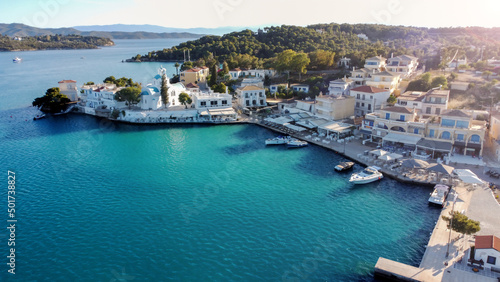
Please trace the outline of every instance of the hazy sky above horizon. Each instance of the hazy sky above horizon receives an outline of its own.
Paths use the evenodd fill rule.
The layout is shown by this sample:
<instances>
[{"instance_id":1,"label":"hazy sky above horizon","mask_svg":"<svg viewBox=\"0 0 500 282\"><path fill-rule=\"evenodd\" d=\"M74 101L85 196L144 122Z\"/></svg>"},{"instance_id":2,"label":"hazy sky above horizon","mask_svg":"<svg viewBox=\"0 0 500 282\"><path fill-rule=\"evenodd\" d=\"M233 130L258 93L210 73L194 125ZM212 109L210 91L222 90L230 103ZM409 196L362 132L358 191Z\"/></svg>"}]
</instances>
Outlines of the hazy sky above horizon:
<instances>
[{"instance_id":1,"label":"hazy sky above horizon","mask_svg":"<svg viewBox=\"0 0 500 282\"><path fill-rule=\"evenodd\" d=\"M236 26L255 26L288 24L293 25L306 25L318 23L375 23L396 25L434 27L467 26L500 27L500 0L478 0L474 1L454 0L361 0L356 1L334 0L251 0L194 0L188 1L154 0L24 0L22 1L0 1L0 22L5 23L20 23L43 28L67 27L83 25L134 24L147 24L181 28Z\"/></svg>"}]
</instances>

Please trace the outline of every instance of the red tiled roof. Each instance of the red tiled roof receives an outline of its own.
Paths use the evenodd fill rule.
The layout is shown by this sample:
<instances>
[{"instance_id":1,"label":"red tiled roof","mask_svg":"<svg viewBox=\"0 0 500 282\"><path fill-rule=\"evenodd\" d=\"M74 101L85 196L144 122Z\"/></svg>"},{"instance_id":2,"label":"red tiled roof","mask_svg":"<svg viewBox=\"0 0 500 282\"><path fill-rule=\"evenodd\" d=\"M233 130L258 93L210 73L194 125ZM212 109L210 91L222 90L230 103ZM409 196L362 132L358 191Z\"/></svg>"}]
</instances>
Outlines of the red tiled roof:
<instances>
[{"instance_id":1,"label":"red tiled roof","mask_svg":"<svg viewBox=\"0 0 500 282\"><path fill-rule=\"evenodd\" d=\"M57 82L59 83L75 83L78 81L72 80L63 80L61 81Z\"/></svg>"},{"instance_id":2,"label":"red tiled roof","mask_svg":"<svg viewBox=\"0 0 500 282\"><path fill-rule=\"evenodd\" d=\"M500 252L500 238L497 237L492 235L489 235L485 236L476 236L475 243L475 248L478 249L494 249Z\"/></svg>"},{"instance_id":3,"label":"red tiled roof","mask_svg":"<svg viewBox=\"0 0 500 282\"><path fill-rule=\"evenodd\" d=\"M235 68L230 71L243 71L239 68Z\"/></svg>"},{"instance_id":4,"label":"red tiled roof","mask_svg":"<svg viewBox=\"0 0 500 282\"><path fill-rule=\"evenodd\" d=\"M204 67L206 66L202 67L198 67L192 68L188 70L183 71L185 72L198 72L205 69L208 69L208 67Z\"/></svg>"},{"instance_id":5,"label":"red tiled roof","mask_svg":"<svg viewBox=\"0 0 500 282\"><path fill-rule=\"evenodd\" d=\"M375 93L386 92L389 90L381 89L376 87L368 86L364 85L366 86L361 86L351 89L351 91L355 91L369 93Z\"/></svg>"}]
</instances>

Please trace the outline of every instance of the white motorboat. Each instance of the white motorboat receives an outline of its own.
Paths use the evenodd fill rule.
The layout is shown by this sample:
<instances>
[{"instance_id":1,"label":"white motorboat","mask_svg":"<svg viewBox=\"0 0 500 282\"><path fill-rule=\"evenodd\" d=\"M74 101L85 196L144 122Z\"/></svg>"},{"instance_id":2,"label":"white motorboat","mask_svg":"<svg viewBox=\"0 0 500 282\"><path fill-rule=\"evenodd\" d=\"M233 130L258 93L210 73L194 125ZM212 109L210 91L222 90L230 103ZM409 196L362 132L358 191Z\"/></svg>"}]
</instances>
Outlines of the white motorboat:
<instances>
[{"instance_id":1,"label":"white motorboat","mask_svg":"<svg viewBox=\"0 0 500 282\"><path fill-rule=\"evenodd\" d=\"M288 149L289 148L297 148L304 147L308 146L308 142L299 140L297 139L292 138L286 143Z\"/></svg>"},{"instance_id":2,"label":"white motorboat","mask_svg":"<svg viewBox=\"0 0 500 282\"><path fill-rule=\"evenodd\" d=\"M13 60L14 63L19 63L23 60L21 58L17 57L16 56Z\"/></svg>"},{"instance_id":3,"label":"white motorboat","mask_svg":"<svg viewBox=\"0 0 500 282\"><path fill-rule=\"evenodd\" d=\"M383 174L379 171L381 168L375 166L371 166L366 168L362 171L357 173L353 173L350 178L349 182L353 183L354 184L364 184L373 182L379 180L383 178Z\"/></svg>"},{"instance_id":4,"label":"white motorboat","mask_svg":"<svg viewBox=\"0 0 500 282\"><path fill-rule=\"evenodd\" d=\"M450 187L446 185L440 184L436 184L434 188L434 190L431 194L428 200L429 205L434 205L438 206L443 207L450 189Z\"/></svg>"},{"instance_id":5,"label":"white motorboat","mask_svg":"<svg viewBox=\"0 0 500 282\"><path fill-rule=\"evenodd\" d=\"M287 143L291 138L288 136L278 136L278 137L267 139L265 142L266 145L282 145Z\"/></svg>"}]
</instances>

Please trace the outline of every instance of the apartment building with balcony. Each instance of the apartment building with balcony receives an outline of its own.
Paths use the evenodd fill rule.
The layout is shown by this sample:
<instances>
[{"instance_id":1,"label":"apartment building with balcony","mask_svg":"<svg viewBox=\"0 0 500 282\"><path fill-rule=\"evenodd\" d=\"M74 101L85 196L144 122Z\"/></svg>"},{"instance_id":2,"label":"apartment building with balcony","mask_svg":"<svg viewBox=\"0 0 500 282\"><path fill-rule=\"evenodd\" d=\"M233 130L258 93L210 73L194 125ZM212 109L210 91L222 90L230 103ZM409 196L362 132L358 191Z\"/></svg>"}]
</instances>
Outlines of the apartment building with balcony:
<instances>
[{"instance_id":1,"label":"apartment building with balcony","mask_svg":"<svg viewBox=\"0 0 500 282\"><path fill-rule=\"evenodd\" d=\"M448 109L448 104L450 91L448 90L432 89L426 92L414 91L408 91L400 95L397 99L395 106L403 107L411 109L415 109L419 111L423 116L439 115L443 112Z\"/></svg>"},{"instance_id":2,"label":"apartment building with balcony","mask_svg":"<svg viewBox=\"0 0 500 282\"><path fill-rule=\"evenodd\" d=\"M355 97L355 105L354 114L357 116L362 116L373 112L382 108L385 104L391 93L387 90L375 87L369 86L360 86L350 90L350 96Z\"/></svg>"}]
</instances>

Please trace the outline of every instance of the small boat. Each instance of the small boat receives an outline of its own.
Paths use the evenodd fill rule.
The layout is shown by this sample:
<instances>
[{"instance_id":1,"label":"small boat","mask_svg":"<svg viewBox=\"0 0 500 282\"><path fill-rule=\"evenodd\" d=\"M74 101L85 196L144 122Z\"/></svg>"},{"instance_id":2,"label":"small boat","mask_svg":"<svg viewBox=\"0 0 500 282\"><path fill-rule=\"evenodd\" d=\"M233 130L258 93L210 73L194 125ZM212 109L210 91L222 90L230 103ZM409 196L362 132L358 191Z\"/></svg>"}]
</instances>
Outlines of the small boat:
<instances>
[{"instance_id":1,"label":"small boat","mask_svg":"<svg viewBox=\"0 0 500 282\"><path fill-rule=\"evenodd\" d=\"M381 168L375 166L371 166L366 168L362 171L357 173L353 173L350 178L349 182L353 183L354 184L364 184L373 182L379 180L383 178L383 174L379 171Z\"/></svg>"},{"instance_id":2,"label":"small boat","mask_svg":"<svg viewBox=\"0 0 500 282\"><path fill-rule=\"evenodd\" d=\"M291 138L286 144L288 149L289 148L299 148L308 146L308 142L299 140L297 139Z\"/></svg>"},{"instance_id":3,"label":"small boat","mask_svg":"<svg viewBox=\"0 0 500 282\"><path fill-rule=\"evenodd\" d=\"M14 63L19 63L23 60L21 58L17 57L16 56L13 60Z\"/></svg>"},{"instance_id":4,"label":"small boat","mask_svg":"<svg viewBox=\"0 0 500 282\"><path fill-rule=\"evenodd\" d=\"M428 204L431 205L440 206L438 207L443 207L450 189L450 187L446 185L440 184L436 184L434 188L434 190L431 194L428 200Z\"/></svg>"},{"instance_id":5,"label":"small boat","mask_svg":"<svg viewBox=\"0 0 500 282\"><path fill-rule=\"evenodd\" d=\"M38 115L33 118L33 120L37 120L45 118L47 116L44 114L40 114L42 115Z\"/></svg>"},{"instance_id":6,"label":"small boat","mask_svg":"<svg viewBox=\"0 0 500 282\"><path fill-rule=\"evenodd\" d=\"M351 169L354 165L356 163L352 162L342 162L340 163L334 168L335 170L340 172L341 171L345 171Z\"/></svg>"},{"instance_id":7,"label":"small boat","mask_svg":"<svg viewBox=\"0 0 500 282\"><path fill-rule=\"evenodd\" d=\"M278 137L267 139L265 142L266 145L279 145L286 144L291 138L288 136L278 136Z\"/></svg>"}]
</instances>

